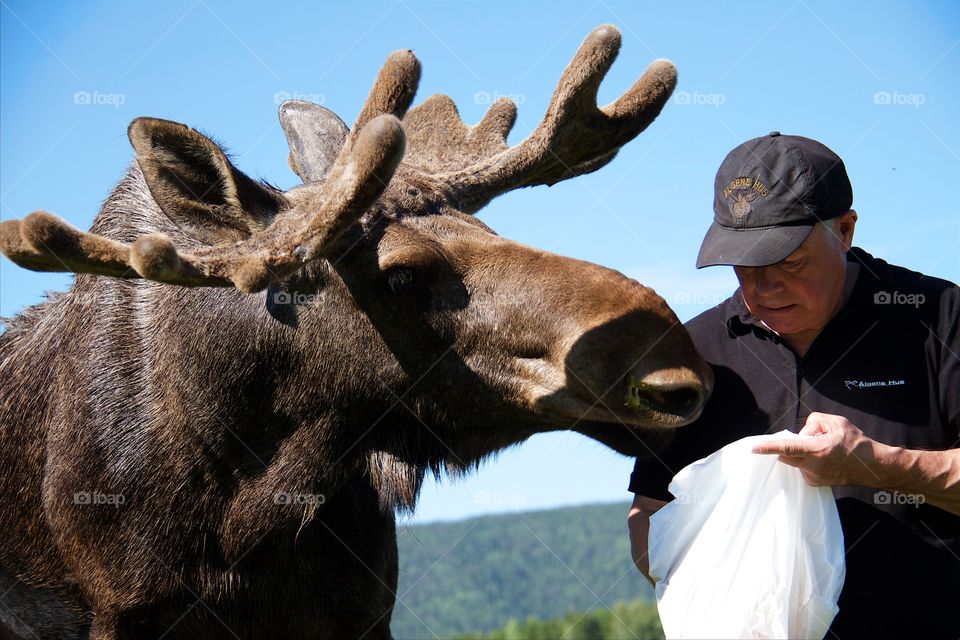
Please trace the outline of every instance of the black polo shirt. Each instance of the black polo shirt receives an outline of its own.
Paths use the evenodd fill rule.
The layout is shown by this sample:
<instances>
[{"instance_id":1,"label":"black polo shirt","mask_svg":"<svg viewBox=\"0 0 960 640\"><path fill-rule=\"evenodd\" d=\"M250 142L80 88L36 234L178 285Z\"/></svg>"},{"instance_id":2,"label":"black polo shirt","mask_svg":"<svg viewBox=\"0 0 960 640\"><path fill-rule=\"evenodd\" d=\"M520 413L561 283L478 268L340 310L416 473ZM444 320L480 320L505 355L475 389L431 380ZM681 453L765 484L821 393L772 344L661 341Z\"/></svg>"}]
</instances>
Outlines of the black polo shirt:
<instances>
[{"instance_id":1,"label":"black polo shirt","mask_svg":"<svg viewBox=\"0 0 960 640\"><path fill-rule=\"evenodd\" d=\"M711 365L717 383L700 420L675 432L672 442L655 457L637 459L629 491L668 501L667 487L673 475L683 467L742 437L784 430L799 431L810 412L842 415L878 442L915 449L943 449L960 447L960 289L953 283L894 266L853 247L847 258L860 264L857 281L845 305L817 337L802 358L748 313L739 291L723 303L686 323L696 347ZM849 553L846 595L860 588L862 598L884 598L870 581L902 581L885 572L896 565L889 558L901 552L903 544L917 542L916 549L907 553L921 577L938 575L928 563L952 564L943 578L955 581L946 587L956 605L960 605L960 517L923 503L919 497L855 486L834 487L848 548L856 544L867 568L862 571ZM882 557L873 557L894 540L900 541ZM917 565L928 549L934 554ZM847 602L848 613L857 607ZM949 615L960 616L959 607Z\"/></svg>"}]
</instances>

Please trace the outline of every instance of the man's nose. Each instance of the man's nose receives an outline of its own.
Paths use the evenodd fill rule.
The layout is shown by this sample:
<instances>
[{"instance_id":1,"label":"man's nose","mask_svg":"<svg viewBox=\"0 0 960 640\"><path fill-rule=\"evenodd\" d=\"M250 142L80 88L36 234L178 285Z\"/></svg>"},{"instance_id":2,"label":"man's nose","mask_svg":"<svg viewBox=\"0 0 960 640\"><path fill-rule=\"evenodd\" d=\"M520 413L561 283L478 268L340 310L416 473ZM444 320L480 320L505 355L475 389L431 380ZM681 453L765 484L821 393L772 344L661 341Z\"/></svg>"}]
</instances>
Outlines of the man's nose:
<instances>
[{"instance_id":1,"label":"man's nose","mask_svg":"<svg viewBox=\"0 0 960 640\"><path fill-rule=\"evenodd\" d=\"M757 293L763 295L768 295L777 292L783 288L783 279L777 274L776 270L769 267L763 267L758 270L756 282Z\"/></svg>"}]
</instances>

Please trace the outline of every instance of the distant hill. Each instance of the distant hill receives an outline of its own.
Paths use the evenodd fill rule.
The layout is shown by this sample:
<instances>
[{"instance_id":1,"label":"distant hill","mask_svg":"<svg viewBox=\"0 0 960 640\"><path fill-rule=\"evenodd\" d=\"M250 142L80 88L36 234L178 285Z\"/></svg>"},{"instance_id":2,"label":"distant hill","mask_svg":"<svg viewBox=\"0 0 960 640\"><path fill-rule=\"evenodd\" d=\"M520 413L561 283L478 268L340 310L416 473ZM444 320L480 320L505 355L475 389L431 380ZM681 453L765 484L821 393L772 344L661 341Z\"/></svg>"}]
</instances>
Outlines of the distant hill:
<instances>
[{"instance_id":1,"label":"distant hill","mask_svg":"<svg viewBox=\"0 0 960 640\"><path fill-rule=\"evenodd\" d=\"M653 591L632 564L626 526L627 502L474 518L457 522L397 527L400 564L398 599L393 615L392 632L398 640L456 636L500 629L511 619L523 621L533 616L543 621L570 613L609 608L616 602L653 598Z\"/></svg>"},{"instance_id":2,"label":"distant hill","mask_svg":"<svg viewBox=\"0 0 960 640\"><path fill-rule=\"evenodd\" d=\"M664 640L664 635L655 603L647 600L636 600L629 603L617 603L608 609L596 608L588 612L569 613L562 617L542 621L532 617L523 622L511 620L501 628L487 634L468 634L460 636L454 640Z\"/></svg>"}]
</instances>

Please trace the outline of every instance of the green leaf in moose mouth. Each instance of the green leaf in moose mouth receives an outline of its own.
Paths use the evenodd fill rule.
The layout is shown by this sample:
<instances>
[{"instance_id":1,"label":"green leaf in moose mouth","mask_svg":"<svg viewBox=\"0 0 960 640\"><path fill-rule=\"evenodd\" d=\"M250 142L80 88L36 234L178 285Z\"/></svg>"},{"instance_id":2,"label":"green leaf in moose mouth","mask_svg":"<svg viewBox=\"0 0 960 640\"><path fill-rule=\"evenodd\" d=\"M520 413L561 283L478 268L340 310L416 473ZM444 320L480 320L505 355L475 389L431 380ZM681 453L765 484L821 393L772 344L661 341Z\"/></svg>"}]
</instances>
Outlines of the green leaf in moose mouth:
<instances>
[{"instance_id":1,"label":"green leaf in moose mouth","mask_svg":"<svg viewBox=\"0 0 960 640\"><path fill-rule=\"evenodd\" d=\"M636 409L649 409L651 405L650 401L645 396L641 396L641 391L649 389L652 386L642 382L630 373L627 377L626 383L627 387L626 393L624 399L624 406Z\"/></svg>"}]
</instances>

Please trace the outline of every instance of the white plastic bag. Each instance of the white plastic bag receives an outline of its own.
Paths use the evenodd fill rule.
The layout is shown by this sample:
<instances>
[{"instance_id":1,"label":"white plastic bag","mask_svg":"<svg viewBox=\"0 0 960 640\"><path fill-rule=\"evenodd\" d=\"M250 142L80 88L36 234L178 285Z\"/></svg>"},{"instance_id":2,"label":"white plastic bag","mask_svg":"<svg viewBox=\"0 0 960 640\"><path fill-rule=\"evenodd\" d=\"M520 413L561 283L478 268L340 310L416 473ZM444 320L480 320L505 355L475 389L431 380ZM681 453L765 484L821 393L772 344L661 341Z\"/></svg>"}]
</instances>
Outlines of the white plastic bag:
<instances>
[{"instance_id":1,"label":"white plastic bag","mask_svg":"<svg viewBox=\"0 0 960 640\"><path fill-rule=\"evenodd\" d=\"M651 517L649 536L650 575L656 582L656 595L661 621L667 638L823 638L838 609L836 605L845 575L843 536L834 499L829 488L808 486L798 469L780 462L775 455L753 454L751 448L763 440L810 437L784 431L776 434L750 437L734 442L708 457L687 466L674 477L668 489L677 498Z\"/></svg>"}]
</instances>

